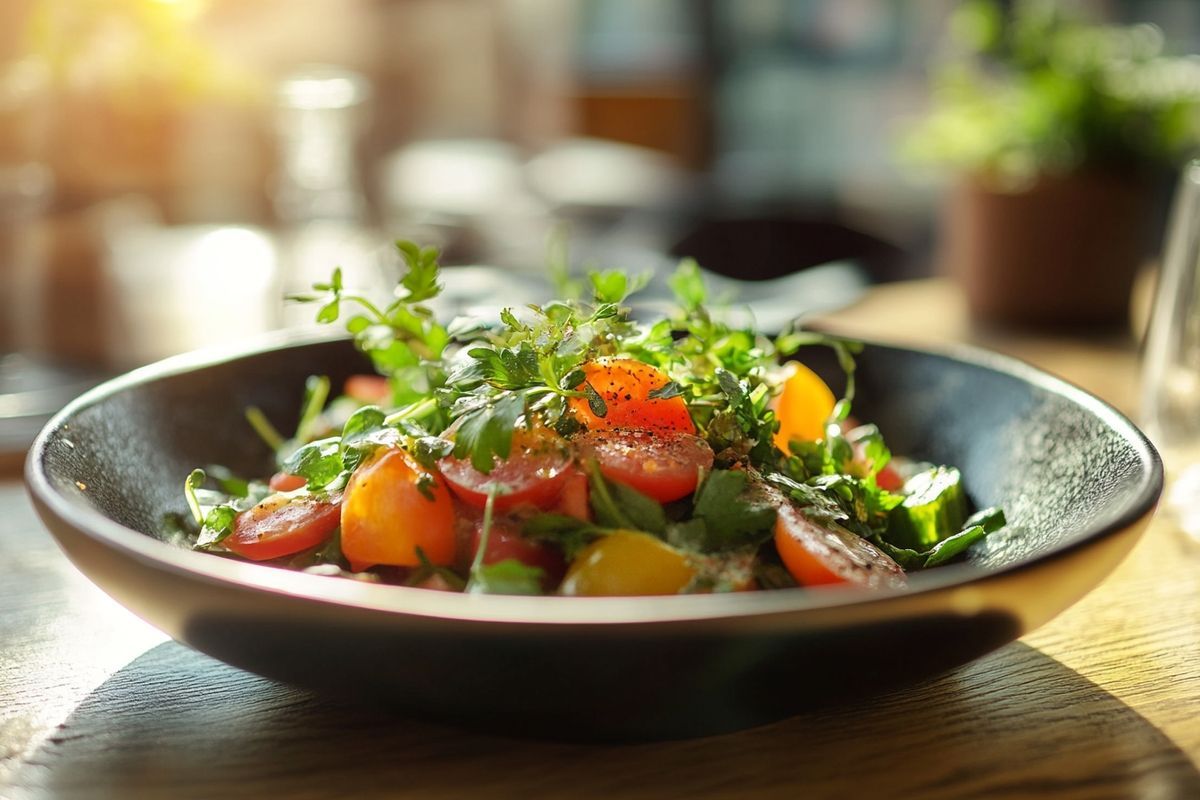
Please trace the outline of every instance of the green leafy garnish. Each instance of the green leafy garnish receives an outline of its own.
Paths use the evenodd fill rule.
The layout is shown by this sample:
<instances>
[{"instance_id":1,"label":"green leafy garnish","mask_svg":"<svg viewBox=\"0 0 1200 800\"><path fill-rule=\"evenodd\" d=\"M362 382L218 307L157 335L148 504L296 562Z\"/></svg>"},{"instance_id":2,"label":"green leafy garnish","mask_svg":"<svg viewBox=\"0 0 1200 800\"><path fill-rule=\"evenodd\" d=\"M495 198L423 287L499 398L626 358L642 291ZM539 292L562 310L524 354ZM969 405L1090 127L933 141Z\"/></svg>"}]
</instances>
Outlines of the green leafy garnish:
<instances>
[{"instance_id":1,"label":"green leafy garnish","mask_svg":"<svg viewBox=\"0 0 1200 800\"><path fill-rule=\"evenodd\" d=\"M607 528L641 531L661 536L665 533L668 521L662 506L658 502L623 484L607 480L601 473L598 464L590 459L585 465L591 491L591 501L598 523Z\"/></svg>"},{"instance_id":2,"label":"green leafy garnish","mask_svg":"<svg viewBox=\"0 0 1200 800\"><path fill-rule=\"evenodd\" d=\"M776 509L764 499L746 498L747 474L744 470L713 470L706 478L695 494L693 516L704 523L705 535L700 549L708 553L747 547L756 547L766 541L776 521Z\"/></svg>"},{"instance_id":3,"label":"green leafy garnish","mask_svg":"<svg viewBox=\"0 0 1200 800\"><path fill-rule=\"evenodd\" d=\"M406 268L391 298L370 297L346 286L340 269L297 300L318 304L317 321L328 324L342 320L357 346L387 379L392 394L387 408L340 400L329 404L330 381L323 377L309 378L295 435L286 441L257 408L246 412L254 428L273 449L281 470L306 481L301 493L333 493L346 485L352 473L380 447L400 447L428 471L416 487L433 499L438 461L453 455L485 474L512 455L518 431L553 432L568 439L608 416L617 396L605 396L587 380L591 364L607 358L631 358L659 369L667 380L649 393L650 400L685 404L697 434L714 451L713 468L701 470L693 495L665 504L603 474L595 460L583 462L594 523L527 508L515 508L505 522L522 525L522 535L561 549L569 559L614 530L642 531L687 551L690 560L705 565L689 590L726 590L754 573L765 588L793 583L769 543L780 502L796 503L815 524L838 525L869 540L910 570L946 563L1005 521L994 508L963 522L962 515L939 520L937 537L903 535L900 515L919 517L927 495L915 486L902 494L881 489L876 478L892 458L877 427L846 429L855 393L857 343L805 330L789 330L774 338L729 324L705 307L710 293L695 261L685 260L668 280L679 308L672 316L647 325L634 321L625 303L646 281L616 270L589 273L586 283L571 277L564 243L551 257L566 300L503 310L495 324L465 318L441 326L428 305L441 291L437 250L401 240L394 245ZM782 453L774 441L780 425L771 404L785 377L779 363L805 346L831 347L847 381L818 441L793 443ZM483 564L488 541L495 533L495 499L507 487L491 480L480 530L480 541L464 581L450 570L423 562L403 577L412 584L438 574L450 585L475 593L541 594L544 572L513 559ZM214 470L193 472L184 485L189 509L199 529L196 547L215 547L231 532L236 515L262 498L266 486ZM304 557L342 564L340 544L330 543ZM220 491L203 488L214 480Z\"/></svg>"},{"instance_id":4,"label":"green leafy garnish","mask_svg":"<svg viewBox=\"0 0 1200 800\"><path fill-rule=\"evenodd\" d=\"M944 539L929 550L923 566L927 568L937 566L947 562L959 555L976 542L984 538L989 533L983 525L976 525L966 528L960 532Z\"/></svg>"},{"instance_id":5,"label":"green leafy garnish","mask_svg":"<svg viewBox=\"0 0 1200 800\"><path fill-rule=\"evenodd\" d=\"M344 470L340 437L331 437L306 444L299 448L286 459L281 468L285 473L304 478L310 488L317 489L325 486L338 477Z\"/></svg>"},{"instance_id":6,"label":"green leafy garnish","mask_svg":"<svg viewBox=\"0 0 1200 800\"><path fill-rule=\"evenodd\" d=\"M490 564L484 564L483 560L492 531L495 499L499 492L498 487L493 485L488 492L478 545L471 566L465 590L470 593L537 595L542 593L541 581L545 573L541 568L529 566L515 559L506 559Z\"/></svg>"}]
</instances>

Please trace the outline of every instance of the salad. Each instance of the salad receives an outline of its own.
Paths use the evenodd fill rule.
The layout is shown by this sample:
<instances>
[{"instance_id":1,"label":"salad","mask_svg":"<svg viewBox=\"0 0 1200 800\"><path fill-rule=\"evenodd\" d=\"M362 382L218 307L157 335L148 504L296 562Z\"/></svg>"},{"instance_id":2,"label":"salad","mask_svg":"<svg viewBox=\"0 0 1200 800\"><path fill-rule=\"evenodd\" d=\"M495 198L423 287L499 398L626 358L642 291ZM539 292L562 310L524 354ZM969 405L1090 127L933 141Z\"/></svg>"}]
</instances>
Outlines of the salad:
<instances>
[{"instance_id":1,"label":"salad","mask_svg":"<svg viewBox=\"0 0 1200 800\"><path fill-rule=\"evenodd\" d=\"M969 513L958 470L892 457L877 427L852 420L856 343L796 329L773 338L725 323L707 308L705 284L695 263L686 260L668 281L679 306L674 314L649 324L634 321L624 303L639 284L620 271L592 272L585 301L579 284L559 276L565 300L503 311L498 321L459 318L443 326L427 306L439 293L437 250L398 241L406 271L386 307L344 286L339 269L298 301L319 303L318 322L343 323L379 374L352 376L336 394L324 376L309 378L296 431L285 438L258 409L247 409L247 419L276 455L277 471L269 479L244 480L219 467L196 469L186 479L190 547L227 556L356 579L475 593L586 595L654 595L848 584L877 588L903 588L907 572L945 564L1005 523L998 508ZM832 347L847 378L842 398L793 356L810 346Z\"/></svg>"}]
</instances>

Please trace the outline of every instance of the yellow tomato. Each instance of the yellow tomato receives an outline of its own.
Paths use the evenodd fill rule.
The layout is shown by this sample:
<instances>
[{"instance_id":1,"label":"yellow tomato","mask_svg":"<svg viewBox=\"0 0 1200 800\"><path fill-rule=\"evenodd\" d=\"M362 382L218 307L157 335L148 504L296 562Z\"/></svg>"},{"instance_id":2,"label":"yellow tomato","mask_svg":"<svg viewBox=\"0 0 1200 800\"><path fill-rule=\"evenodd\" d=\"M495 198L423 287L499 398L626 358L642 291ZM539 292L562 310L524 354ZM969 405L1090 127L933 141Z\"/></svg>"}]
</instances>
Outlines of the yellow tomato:
<instances>
[{"instance_id":1,"label":"yellow tomato","mask_svg":"<svg viewBox=\"0 0 1200 800\"><path fill-rule=\"evenodd\" d=\"M566 595L597 596L628 596L677 594L687 586L696 575L696 571L683 554L655 537L641 532L621 530L602 537L584 549L572 563L560 587L560 593Z\"/></svg>"},{"instance_id":2,"label":"yellow tomato","mask_svg":"<svg viewBox=\"0 0 1200 800\"><path fill-rule=\"evenodd\" d=\"M831 390L812 370L797 362L790 365L793 370L774 406L781 427L774 437L775 446L786 452L790 440L816 440L824 437L824 425L832 413L836 401Z\"/></svg>"}]
</instances>

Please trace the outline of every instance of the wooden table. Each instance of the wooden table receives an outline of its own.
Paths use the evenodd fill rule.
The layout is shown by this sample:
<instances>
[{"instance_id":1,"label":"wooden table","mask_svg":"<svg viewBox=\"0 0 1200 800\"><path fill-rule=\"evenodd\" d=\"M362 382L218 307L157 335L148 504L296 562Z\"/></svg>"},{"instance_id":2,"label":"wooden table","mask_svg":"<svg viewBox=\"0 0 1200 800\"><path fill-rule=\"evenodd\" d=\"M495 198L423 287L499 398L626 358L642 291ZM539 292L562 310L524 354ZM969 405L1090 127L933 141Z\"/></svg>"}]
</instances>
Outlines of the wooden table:
<instances>
[{"instance_id":1,"label":"wooden table","mask_svg":"<svg viewBox=\"0 0 1200 800\"><path fill-rule=\"evenodd\" d=\"M1200 798L1200 548L1160 519L1112 578L1046 627L962 669L917 687L870 703L802 716L739 734L689 741L605 747L508 740L474 735L323 700L220 664L171 641L113 603L73 570L36 519L16 474L0 478L0 798L171 798L460 797L911 797ZM946 283L931 281L877 289L863 304L822 321L838 330L905 341L973 340L1022 356L1074 380L1129 410L1135 399L1136 357L1130 342L999 336L969 329L957 295Z\"/></svg>"}]
</instances>

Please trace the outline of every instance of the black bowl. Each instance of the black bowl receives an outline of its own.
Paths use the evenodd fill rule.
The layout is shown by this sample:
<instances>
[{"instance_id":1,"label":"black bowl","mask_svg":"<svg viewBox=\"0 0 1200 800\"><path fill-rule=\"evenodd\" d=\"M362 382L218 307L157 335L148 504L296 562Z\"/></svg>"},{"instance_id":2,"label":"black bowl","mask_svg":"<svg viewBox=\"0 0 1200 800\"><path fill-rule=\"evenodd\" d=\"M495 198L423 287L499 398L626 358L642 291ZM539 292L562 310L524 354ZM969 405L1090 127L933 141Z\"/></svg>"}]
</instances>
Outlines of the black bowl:
<instances>
[{"instance_id":1,"label":"black bowl","mask_svg":"<svg viewBox=\"0 0 1200 800\"><path fill-rule=\"evenodd\" d=\"M181 485L192 467L219 462L247 475L270 472L270 455L244 423L243 408L256 404L282 428L294 421L304 379L314 373L338 380L366 366L346 341L279 339L253 352L187 355L139 370L89 391L54 418L38 438L27 461L27 480L37 510L74 563L111 596L174 637L221 660L276 679L469 726L538 737L629 740L704 735L757 725L809 708L898 687L965 663L1043 624L1095 586L1127 554L1149 519L1162 487L1162 463L1144 436L1118 412L1079 389L1008 357L970 350L936 353L870 344L859 358L858 419L877 421L895 452L961 467L973 503L1005 507L1011 526L977 546L964 562L912 575L909 590L877 593L839 588L644 598L532 598L460 595L311 575L189 551L158 539L165 514L185 512ZM832 381L837 366L820 357L809 362Z\"/></svg>"}]
</instances>

